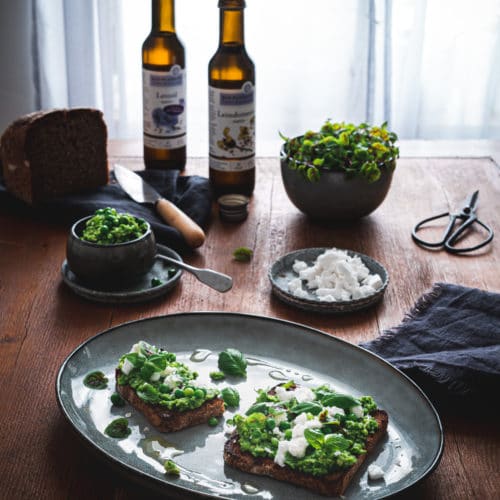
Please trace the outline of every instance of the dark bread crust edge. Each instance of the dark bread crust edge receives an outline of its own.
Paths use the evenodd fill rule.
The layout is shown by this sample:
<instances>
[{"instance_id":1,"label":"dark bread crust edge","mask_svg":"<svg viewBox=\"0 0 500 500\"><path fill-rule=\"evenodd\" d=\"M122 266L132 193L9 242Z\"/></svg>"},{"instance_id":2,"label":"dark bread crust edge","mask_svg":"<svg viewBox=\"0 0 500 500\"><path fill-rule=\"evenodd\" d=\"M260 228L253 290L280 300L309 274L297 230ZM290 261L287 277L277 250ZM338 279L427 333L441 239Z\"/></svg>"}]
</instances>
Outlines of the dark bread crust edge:
<instances>
[{"instance_id":1,"label":"dark bread crust edge","mask_svg":"<svg viewBox=\"0 0 500 500\"><path fill-rule=\"evenodd\" d=\"M255 457L248 452L242 451L239 442L239 436L235 431L224 445L224 460L226 464L243 471L259 475L263 475L309 489L313 492L328 496L337 496L343 494L354 476L368 456L386 434L388 425L388 414L383 410L375 410L372 415L380 426L375 433L368 436L365 447L366 453L359 456L356 463L346 470L341 472L336 472L323 476L318 477L294 470L287 466L281 467L269 458Z\"/></svg>"},{"instance_id":2,"label":"dark bread crust edge","mask_svg":"<svg viewBox=\"0 0 500 500\"><path fill-rule=\"evenodd\" d=\"M149 404L140 399L133 388L127 385L121 385L116 382L116 391L136 409L143 414L150 423L158 430L162 432L172 432L207 422L212 417L216 417L220 416L224 413L225 409L223 400L219 397L206 401L203 405L198 408L181 412L173 410L168 410L162 406ZM121 372L118 368L115 373L117 381Z\"/></svg>"}]
</instances>

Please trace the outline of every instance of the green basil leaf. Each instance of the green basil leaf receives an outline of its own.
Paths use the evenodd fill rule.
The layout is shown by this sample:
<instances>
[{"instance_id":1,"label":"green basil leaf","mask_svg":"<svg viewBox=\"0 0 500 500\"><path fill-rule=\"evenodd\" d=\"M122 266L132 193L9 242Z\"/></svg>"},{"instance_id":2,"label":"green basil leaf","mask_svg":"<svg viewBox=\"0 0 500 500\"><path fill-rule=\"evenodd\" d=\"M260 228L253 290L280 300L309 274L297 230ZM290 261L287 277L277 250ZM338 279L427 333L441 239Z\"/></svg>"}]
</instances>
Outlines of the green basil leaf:
<instances>
[{"instance_id":1,"label":"green basil leaf","mask_svg":"<svg viewBox=\"0 0 500 500\"><path fill-rule=\"evenodd\" d=\"M246 360L241 352L233 348L229 348L219 354L218 361L218 366L221 371L228 375L237 376L246 376L247 361Z\"/></svg>"},{"instance_id":2,"label":"green basil leaf","mask_svg":"<svg viewBox=\"0 0 500 500\"><path fill-rule=\"evenodd\" d=\"M140 368L144 363L146 358L142 355L134 352L135 353L128 353L122 356L120 360L124 360L127 359L134 367L135 368Z\"/></svg>"},{"instance_id":3,"label":"green basil leaf","mask_svg":"<svg viewBox=\"0 0 500 500\"><path fill-rule=\"evenodd\" d=\"M269 407L267 403L263 402L259 403L257 403L253 405L247 410L245 414L248 416L254 413L260 413L266 415L269 413Z\"/></svg>"},{"instance_id":4,"label":"green basil leaf","mask_svg":"<svg viewBox=\"0 0 500 500\"><path fill-rule=\"evenodd\" d=\"M316 449L320 449L323 447L325 440L325 435L318 430L307 428L304 432L304 436L309 444Z\"/></svg>"},{"instance_id":5,"label":"green basil leaf","mask_svg":"<svg viewBox=\"0 0 500 500\"><path fill-rule=\"evenodd\" d=\"M324 445L328 452L341 451L347 450L351 446L352 442L344 437L343 435L336 433L334 434L330 434L325 436Z\"/></svg>"},{"instance_id":6,"label":"green basil leaf","mask_svg":"<svg viewBox=\"0 0 500 500\"><path fill-rule=\"evenodd\" d=\"M233 255L234 259L240 262L249 262L251 259L253 255L253 250L247 247L240 247L236 249L235 249L233 253Z\"/></svg>"},{"instance_id":7,"label":"green basil leaf","mask_svg":"<svg viewBox=\"0 0 500 500\"><path fill-rule=\"evenodd\" d=\"M221 390L221 395L224 402L228 407L230 407L234 408L239 406L240 399L240 395L236 389L230 387L226 387Z\"/></svg>"},{"instance_id":8,"label":"green basil leaf","mask_svg":"<svg viewBox=\"0 0 500 500\"><path fill-rule=\"evenodd\" d=\"M359 400L351 396L347 395L332 393L327 393L321 396L320 395L320 400L323 405L327 407L335 406L347 410L355 406L361 405L360 404Z\"/></svg>"},{"instance_id":9,"label":"green basil leaf","mask_svg":"<svg viewBox=\"0 0 500 500\"><path fill-rule=\"evenodd\" d=\"M302 402L304 403L299 403L294 406L290 408L290 412L297 414L306 413L310 413L313 415L317 415L321 412L323 408L322 408L321 404L314 402Z\"/></svg>"},{"instance_id":10,"label":"green basil leaf","mask_svg":"<svg viewBox=\"0 0 500 500\"><path fill-rule=\"evenodd\" d=\"M164 371L167 365L167 360L165 356L166 355L151 355L153 356L149 357L148 361L156 366L157 370L155 371Z\"/></svg>"}]
</instances>

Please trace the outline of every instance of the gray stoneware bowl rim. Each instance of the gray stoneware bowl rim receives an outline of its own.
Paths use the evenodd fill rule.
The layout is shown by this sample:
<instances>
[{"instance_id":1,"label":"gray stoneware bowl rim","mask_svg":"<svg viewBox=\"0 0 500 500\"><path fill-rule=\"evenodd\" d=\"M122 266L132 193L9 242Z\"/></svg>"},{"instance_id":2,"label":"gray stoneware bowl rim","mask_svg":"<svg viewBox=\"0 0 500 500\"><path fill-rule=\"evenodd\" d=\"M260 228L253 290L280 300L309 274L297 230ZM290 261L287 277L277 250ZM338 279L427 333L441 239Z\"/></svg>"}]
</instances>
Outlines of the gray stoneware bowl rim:
<instances>
[{"instance_id":1,"label":"gray stoneware bowl rim","mask_svg":"<svg viewBox=\"0 0 500 500\"><path fill-rule=\"evenodd\" d=\"M80 235L77 234L76 229L80 224L82 224L93 217L96 214L92 214L79 219L72 224L70 231L70 236L76 240L84 246L95 248L113 248L124 247L135 244L149 237L152 233L152 229L150 223L146 220L140 217L130 214L131 215L138 220L143 221L147 226L147 230L140 236L131 240L125 242L109 244L101 244L94 242L92 242L82 239Z\"/></svg>"},{"instance_id":2,"label":"gray stoneware bowl rim","mask_svg":"<svg viewBox=\"0 0 500 500\"><path fill-rule=\"evenodd\" d=\"M389 274L387 270L380 262L365 254L353 250L334 247L311 247L292 251L282 256L271 264L268 270L268 277L270 281L274 295L287 304L303 310L327 313L348 313L362 310L371 306L382 300L384 294L389 284ZM345 301L341 301L329 302L306 298L300 298L294 295L284 288L278 281L278 273L282 272L286 269L293 272L292 267L285 266L284 261L292 259L299 258L305 254L311 254L315 255L314 259L322 253L333 248L345 251L351 256L358 256L371 271L379 274L383 281L382 287L367 297Z\"/></svg>"},{"instance_id":3,"label":"gray stoneware bowl rim","mask_svg":"<svg viewBox=\"0 0 500 500\"><path fill-rule=\"evenodd\" d=\"M421 397L426 406L426 410L433 419L436 430L437 446L433 452L426 468L408 484L377 498L389 498L402 492L421 482L433 472L439 464L442 457L444 446L444 436L442 424L439 415L431 401L418 385L404 373L387 361L366 349L312 327L288 320L251 314L227 312L208 312L182 312L139 319L120 324L100 332L82 342L67 356L58 370L55 382L56 398L59 407L64 417L80 439L102 458L123 473L127 472L133 474L127 476L150 488L167 493L166 487L173 488L173 493L182 494L194 494L207 498L231 498L227 496L197 491L170 481L166 478L160 480L147 471L141 470L129 464L125 463L94 441L84 425L82 429L81 418L75 419L71 413L72 407L67 401L71 398L63 389L63 377L67 377L71 374L70 362L94 342L105 342L104 337L120 334L120 330L137 328L143 331L142 325L154 322L188 320L198 318L204 324L208 324L212 319L216 322L218 317L224 320L223 325L232 320L242 322L264 322L295 331L299 330L301 335L314 335L316 339L328 342L333 346L338 345L343 349L358 351L364 356L394 375L408 385L408 391L412 391Z\"/></svg>"}]
</instances>

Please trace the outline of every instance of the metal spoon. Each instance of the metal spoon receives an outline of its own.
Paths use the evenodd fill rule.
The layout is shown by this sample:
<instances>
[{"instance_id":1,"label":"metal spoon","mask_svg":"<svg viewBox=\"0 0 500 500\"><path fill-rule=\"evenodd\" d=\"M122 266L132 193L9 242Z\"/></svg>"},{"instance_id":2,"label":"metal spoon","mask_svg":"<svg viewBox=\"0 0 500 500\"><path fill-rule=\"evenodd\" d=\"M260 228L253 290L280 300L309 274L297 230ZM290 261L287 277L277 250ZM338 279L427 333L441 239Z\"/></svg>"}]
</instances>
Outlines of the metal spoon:
<instances>
[{"instance_id":1,"label":"metal spoon","mask_svg":"<svg viewBox=\"0 0 500 500\"><path fill-rule=\"evenodd\" d=\"M231 277L222 273L209 269L202 269L194 267L175 259L161 254L157 254L157 257L191 273L200 281L210 287L220 292L226 292L232 288L233 281Z\"/></svg>"}]
</instances>

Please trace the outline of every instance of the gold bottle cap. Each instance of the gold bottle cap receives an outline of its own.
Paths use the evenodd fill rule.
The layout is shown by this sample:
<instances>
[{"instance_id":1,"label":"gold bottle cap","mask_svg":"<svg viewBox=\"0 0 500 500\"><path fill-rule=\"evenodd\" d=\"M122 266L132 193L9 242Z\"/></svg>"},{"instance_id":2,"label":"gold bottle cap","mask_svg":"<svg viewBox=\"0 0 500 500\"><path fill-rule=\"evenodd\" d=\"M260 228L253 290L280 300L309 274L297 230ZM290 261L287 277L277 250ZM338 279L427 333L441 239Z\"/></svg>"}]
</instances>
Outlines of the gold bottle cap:
<instances>
[{"instance_id":1,"label":"gold bottle cap","mask_svg":"<svg viewBox=\"0 0 500 500\"><path fill-rule=\"evenodd\" d=\"M245 0L219 0L218 7L220 8L237 9L241 9L246 7L246 5Z\"/></svg>"},{"instance_id":2,"label":"gold bottle cap","mask_svg":"<svg viewBox=\"0 0 500 500\"><path fill-rule=\"evenodd\" d=\"M237 194L227 194L218 198L219 212L221 218L227 221L237 222L245 220L248 215L248 208L249 198L243 195Z\"/></svg>"}]
</instances>

